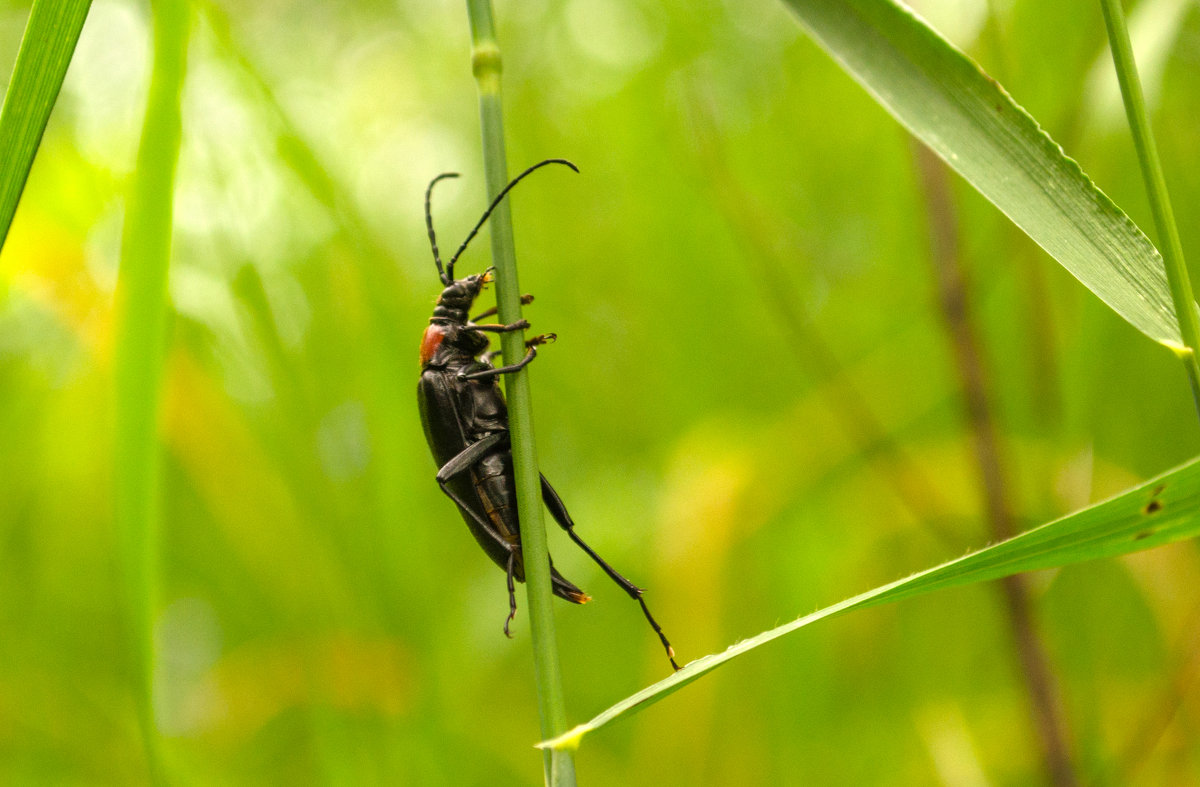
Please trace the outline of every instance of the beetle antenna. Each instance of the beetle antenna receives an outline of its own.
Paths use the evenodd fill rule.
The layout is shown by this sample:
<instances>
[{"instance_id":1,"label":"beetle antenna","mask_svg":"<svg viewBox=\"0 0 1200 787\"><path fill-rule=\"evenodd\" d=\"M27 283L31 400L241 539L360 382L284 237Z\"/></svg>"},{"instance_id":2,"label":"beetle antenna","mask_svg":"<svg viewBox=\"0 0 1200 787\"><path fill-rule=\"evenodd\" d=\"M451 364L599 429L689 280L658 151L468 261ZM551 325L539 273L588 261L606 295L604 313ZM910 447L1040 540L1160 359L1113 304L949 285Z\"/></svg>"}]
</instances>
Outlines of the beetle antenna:
<instances>
[{"instance_id":1,"label":"beetle antenna","mask_svg":"<svg viewBox=\"0 0 1200 787\"><path fill-rule=\"evenodd\" d=\"M447 265L447 275L453 278L453 268L455 263L492 213L506 195L516 184L536 170L546 165L553 164L563 164L578 173L578 168L571 162L565 159L547 159L530 167L510 181L493 200L475 226L464 240Z\"/></svg>"},{"instance_id":2,"label":"beetle antenna","mask_svg":"<svg viewBox=\"0 0 1200 787\"><path fill-rule=\"evenodd\" d=\"M447 275L440 258L431 213L431 195L434 185L444 179L460 177L458 173L443 173L434 178L428 185L425 196L425 215L428 234L433 254L442 283L447 286L453 281L452 277ZM451 261L451 271L453 263Z\"/></svg>"}]
</instances>

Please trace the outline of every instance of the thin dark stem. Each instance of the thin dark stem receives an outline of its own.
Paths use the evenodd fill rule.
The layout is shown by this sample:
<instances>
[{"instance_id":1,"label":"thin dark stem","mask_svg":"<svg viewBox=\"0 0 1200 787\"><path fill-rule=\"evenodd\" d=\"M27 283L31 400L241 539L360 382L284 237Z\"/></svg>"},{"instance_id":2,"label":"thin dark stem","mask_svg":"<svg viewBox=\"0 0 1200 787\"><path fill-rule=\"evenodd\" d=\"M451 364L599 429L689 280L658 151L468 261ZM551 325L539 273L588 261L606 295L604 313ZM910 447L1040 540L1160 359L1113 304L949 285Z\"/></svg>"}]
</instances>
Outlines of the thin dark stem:
<instances>
[{"instance_id":1,"label":"thin dark stem","mask_svg":"<svg viewBox=\"0 0 1200 787\"><path fill-rule=\"evenodd\" d=\"M981 346L970 311L968 289L959 253L957 216L950 192L946 168L928 148L917 145L914 153L923 191L930 226L932 263L936 279L939 302L961 383L968 428L971 434L987 520L993 539L1006 539L1014 535L1013 515L1001 448L989 405L987 380ZM1032 715L1049 781L1056 786L1075 785L1076 779L1069 755L1065 723L1060 709L1055 678L1035 630L1024 578L1012 575L1000 582L1023 680L1030 699Z\"/></svg>"}]
</instances>

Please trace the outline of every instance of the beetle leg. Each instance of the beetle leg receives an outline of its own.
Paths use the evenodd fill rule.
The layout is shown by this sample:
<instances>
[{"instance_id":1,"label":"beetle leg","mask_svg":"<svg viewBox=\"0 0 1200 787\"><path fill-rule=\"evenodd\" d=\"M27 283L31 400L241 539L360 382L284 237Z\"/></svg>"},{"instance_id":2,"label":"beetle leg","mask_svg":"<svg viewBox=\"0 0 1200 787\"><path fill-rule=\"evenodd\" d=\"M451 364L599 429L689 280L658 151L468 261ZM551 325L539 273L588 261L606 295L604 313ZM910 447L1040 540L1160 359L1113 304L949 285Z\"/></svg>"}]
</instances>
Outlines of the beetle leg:
<instances>
[{"instance_id":1,"label":"beetle leg","mask_svg":"<svg viewBox=\"0 0 1200 787\"><path fill-rule=\"evenodd\" d=\"M550 343L557 339L557 335L552 333L537 336L532 338L526 342L526 347L542 344ZM489 365L493 363L494 359L498 357L502 354L502 350L498 349L484 353L480 358L481 361Z\"/></svg>"},{"instance_id":2,"label":"beetle leg","mask_svg":"<svg viewBox=\"0 0 1200 787\"><path fill-rule=\"evenodd\" d=\"M556 334L550 333L536 336L526 341L527 353L522 360L514 364L467 374L458 374L458 380L470 380L483 379L517 371L529 364L537 355L536 346L554 342L557 338Z\"/></svg>"},{"instance_id":3,"label":"beetle leg","mask_svg":"<svg viewBox=\"0 0 1200 787\"><path fill-rule=\"evenodd\" d=\"M583 541L575 531L575 524L567 511L561 498L543 475L541 479L542 496L545 503L552 516L562 529L566 531L571 539L601 567L609 577L623 589L632 599L638 599L644 591L635 585L608 564L587 544Z\"/></svg>"},{"instance_id":4,"label":"beetle leg","mask_svg":"<svg viewBox=\"0 0 1200 787\"><path fill-rule=\"evenodd\" d=\"M530 346L524 358L520 361L512 365L489 369L469 374L459 374L457 379L464 380L472 380L483 379L517 371L529 364L537 355L535 347Z\"/></svg>"},{"instance_id":5,"label":"beetle leg","mask_svg":"<svg viewBox=\"0 0 1200 787\"><path fill-rule=\"evenodd\" d=\"M507 431L491 434L472 444L447 462L437 473L436 480L442 490L459 508L473 519L495 541L504 545L511 550L512 546L496 529L493 523L483 517L464 500L459 497L448 485L448 481L455 476L468 470L490 451L508 439Z\"/></svg>"},{"instance_id":6,"label":"beetle leg","mask_svg":"<svg viewBox=\"0 0 1200 787\"><path fill-rule=\"evenodd\" d=\"M562 500L543 474L541 482L543 501L557 523L581 549L599 565L609 577L633 599L639 603L647 620L658 636L674 669L680 669L674 658L674 650L662 629L652 615L642 597L644 591L619 573L596 553L575 531L575 525Z\"/></svg>"},{"instance_id":7,"label":"beetle leg","mask_svg":"<svg viewBox=\"0 0 1200 787\"><path fill-rule=\"evenodd\" d=\"M439 483L444 483L454 476L468 469L476 463L491 450L507 440L509 436L507 430L490 434L468 446L439 469L437 476Z\"/></svg>"},{"instance_id":8,"label":"beetle leg","mask_svg":"<svg viewBox=\"0 0 1200 787\"><path fill-rule=\"evenodd\" d=\"M498 310L498 307L494 306L471 318L471 322L475 322L485 317L497 314ZM521 296L521 305L528 305L533 302L534 298L533 294L525 294Z\"/></svg>"},{"instance_id":9,"label":"beetle leg","mask_svg":"<svg viewBox=\"0 0 1200 787\"><path fill-rule=\"evenodd\" d=\"M454 491L450 489L442 479L438 479L438 483L443 492L463 511L473 518L492 539L511 548L511 546L496 530L493 524L481 516L469 506L467 502L461 499Z\"/></svg>"},{"instance_id":10,"label":"beetle leg","mask_svg":"<svg viewBox=\"0 0 1200 787\"><path fill-rule=\"evenodd\" d=\"M525 319L521 319L517 321L506 325L502 324L487 324L477 325L473 323L468 326L472 329L486 332L503 333L526 329L530 327L530 323Z\"/></svg>"},{"instance_id":11,"label":"beetle leg","mask_svg":"<svg viewBox=\"0 0 1200 787\"><path fill-rule=\"evenodd\" d=\"M504 625L504 632L506 636L511 639L510 624L515 617L517 609L515 590L514 576L515 560L517 551L515 548L510 551L506 571L510 610Z\"/></svg>"}]
</instances>

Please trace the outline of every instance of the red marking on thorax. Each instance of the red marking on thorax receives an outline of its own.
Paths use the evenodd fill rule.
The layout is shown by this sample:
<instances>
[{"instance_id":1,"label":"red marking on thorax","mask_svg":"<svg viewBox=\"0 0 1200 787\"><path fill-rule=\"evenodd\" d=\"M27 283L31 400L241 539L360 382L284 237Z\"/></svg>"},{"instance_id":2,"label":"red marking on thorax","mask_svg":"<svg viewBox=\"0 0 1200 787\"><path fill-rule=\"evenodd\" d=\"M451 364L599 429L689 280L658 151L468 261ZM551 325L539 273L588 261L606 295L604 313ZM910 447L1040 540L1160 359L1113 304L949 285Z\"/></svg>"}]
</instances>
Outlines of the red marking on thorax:
<instances>
[{"instance_id":1,"label":"red marking on thorax","mask_svg":"<svg viewBox=\"0 0 1200 787\"><path fill-rule=\"evenodd\" d=\"M423 365L429 362L438 348L445 336L443 331L440 326L430 325L425 331L420 348L420 362Z\"/></svg>"}]
</instances>

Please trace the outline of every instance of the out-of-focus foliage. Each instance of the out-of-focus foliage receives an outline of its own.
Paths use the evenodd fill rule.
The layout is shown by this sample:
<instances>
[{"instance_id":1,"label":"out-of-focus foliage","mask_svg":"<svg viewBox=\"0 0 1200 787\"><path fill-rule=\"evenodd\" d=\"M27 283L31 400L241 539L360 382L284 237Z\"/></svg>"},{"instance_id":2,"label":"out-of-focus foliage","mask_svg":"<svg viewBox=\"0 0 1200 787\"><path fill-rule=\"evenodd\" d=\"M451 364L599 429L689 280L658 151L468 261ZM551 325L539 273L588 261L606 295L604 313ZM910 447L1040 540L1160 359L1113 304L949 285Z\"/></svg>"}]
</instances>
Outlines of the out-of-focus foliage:
<instances>
[{"instance_id":1,"label":"out-of-focus foliage","mask_svg":"<svg viewBox=\"0 0 1200 787\"><path fill-rule=\"evenodd\" d=\"M532 179L513 195L522 287L539 295L527 316L561 338L532 367L540 459L592 546L642 586L685 661L987 541L958 388L932 289L927 222L910 144L897 125L805 38L782 5L713 0L676 7L642 0L498 2L511 169L556 155L579 163L582 177ZM445 247L469 229L484 203L465 10L459 3L289 3L198 4L188 66L170 289L174 309L162 421L165 456L156 712L169 768L191 783L532 783L540 779L537 718L523 614L511 643L499 633L507 607L502 580L436 486L415 410L416 345L439 288L422 225L421 190L438 171L464 173L434 206ZM122 224L147 82L149 23L144 4L96 0L0 262L0 782L134 784L146 777L120 631L112 506L112 303ZM588 742L577 761L581 782L604 784L825 784L1026 783L1040 772L1025 696L998 593L981 586L857 614L766 648ZM1077 508L1195 455L1200 442L1185 379L1174 358L1111 313L966 186L957 187L963 248L1020 519L1029 526ZM1200 780L1191 661L1200 620L1200 556L1185 544L1033 577L1035 616L1056 670L1079 775L1116 784ZM1098 7L1015 0L990 17L985 3L922 7L935 26L984 65L1142 227L1151 226L1127 134L1102 114L1107 87L1088 76L1105 49ZM583 609L561 605L558 623L570 712L580 721L663 674L662 655L634 605L561 536L551 533L557 566L596 597ZM1158 39L1155 122L1186 252L1200 254L1196 80L1200 14L1147 0L1143 9L1179 19L1179 35ZM846 384L859 393L932 491L907 497L847 416ZM15 54L26 11L10 3L0 10L0 47ZM463 273L487 266L483 245L463 257Z\"/></svg>"}]
</instances>

